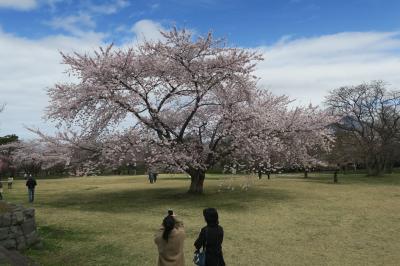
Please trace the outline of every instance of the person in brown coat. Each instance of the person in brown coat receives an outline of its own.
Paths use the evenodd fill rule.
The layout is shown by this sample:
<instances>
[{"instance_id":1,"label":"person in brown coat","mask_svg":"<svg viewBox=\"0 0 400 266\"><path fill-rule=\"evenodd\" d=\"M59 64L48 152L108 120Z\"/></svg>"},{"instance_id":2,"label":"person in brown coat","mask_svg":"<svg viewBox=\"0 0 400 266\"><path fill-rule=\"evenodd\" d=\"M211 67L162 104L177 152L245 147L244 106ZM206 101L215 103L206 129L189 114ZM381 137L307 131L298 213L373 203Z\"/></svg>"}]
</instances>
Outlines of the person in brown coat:
<instances>
[{"instance_id":1,"label":"person in brown coat","mask_svg":"<svg viewBox=\"0 0 400 266\"><path fill-rule=\"evenodd\" d=\"M154 240L158 248L159 255L158 262L158 266L185 266L184 257L184 253L183 249L184 245L185 234L183 226L178 226L174 217L169 215L164 218L162 225L162 228L157 232Z\"/></svg>"}]
</instances>

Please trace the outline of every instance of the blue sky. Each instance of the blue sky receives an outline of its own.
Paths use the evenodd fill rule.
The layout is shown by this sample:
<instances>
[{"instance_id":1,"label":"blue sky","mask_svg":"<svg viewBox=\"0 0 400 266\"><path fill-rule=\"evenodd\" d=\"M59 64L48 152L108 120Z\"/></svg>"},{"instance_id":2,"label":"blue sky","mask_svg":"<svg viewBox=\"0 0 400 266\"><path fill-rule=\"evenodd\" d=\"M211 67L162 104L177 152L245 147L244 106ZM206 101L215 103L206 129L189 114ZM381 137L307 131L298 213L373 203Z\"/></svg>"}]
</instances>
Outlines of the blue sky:
<instances>
[{"instance_id":1,"label":"blue sky","mask_svg":"<svg viewBox=\"0 0 400 266\"><path fill-rule=\"evenodd\" d=\"M266 59L257 66L256 74L260 77L259 86L278 94L287 94L299 104L320 104L329 90L344 85L353 85L378 79L386 80L390 88L400 88L400 1L390 0L267 0L263 1L215 0L191 0L139 1L117 0L98 1L92 0L0 0L0 103L6 103L6 109L0 116L0 135L15 133L25 138L33 137L23 126L37 127L47 132L54 132L54 126L42 119L48 100L45 90L60 81L71 81L63 73L65 66L61 65L59 52L90 51L99 46L112 42L120 46L135 45L143 39L160 39L159 30L165 30L174 25L189 28L198 35L212 30L216 36L227 38L228 44L258 50Z\"/></svg>"},{"instance_id":2,"label":"blue sky","mask_svg":"<svg viewBox=\"0 0 400 266\"><path fill-rule=\"evenodd\" d=\"M202 33L212 30L219 36L227 37L231 43L247 47L271 44L283 36L290 36L295 38L329 34L348 31L395 31L400 29L399 13L400 9L400 1L392 0L337 0L333 1L323 0L250 0L246 1L232 0L180 0L150 1L78 1L68 0L62 1L52 0L44 1L22 0L27 4L19 6L10 4L3 4L3 8L0 0L0 24L4 31L30 38L41 38L51 34L64 33L70 33L60 28L52 27L51 22L57 19L83 15L89 16L92 24L83 22L78 26L96 31L110 33L109 39L118 43L125 33L121 29L130 27L136 22L143 19L148 19L156 21L168 27L174 25L193 28ZM17 2L20 0L4 0L5 3Z\"/></svg>"}]
</instances>

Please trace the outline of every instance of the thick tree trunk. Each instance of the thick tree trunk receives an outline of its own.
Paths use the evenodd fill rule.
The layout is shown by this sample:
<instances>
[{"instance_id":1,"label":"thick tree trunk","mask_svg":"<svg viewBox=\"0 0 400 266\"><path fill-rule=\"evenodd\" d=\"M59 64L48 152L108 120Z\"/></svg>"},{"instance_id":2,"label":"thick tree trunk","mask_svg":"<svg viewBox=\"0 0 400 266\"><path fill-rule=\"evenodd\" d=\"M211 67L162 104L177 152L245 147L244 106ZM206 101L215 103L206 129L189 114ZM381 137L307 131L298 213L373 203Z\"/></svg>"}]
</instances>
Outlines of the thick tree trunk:
<instances>
[{"instance_id":1,"label":"thick tree trunk","mask_svg":"<svg viewBox=\"0 0 400 266\"><path fill-rule=\"evenodd\" d=\"M191 184L188 193L195 194L199 194L203 193L203 187L205 176L205 171L200 169L190 169L186 172L190 175L191 179Z\"/></svg>"},{"instance_id":2,"label":"thick tree trunk","mask_svg":"<svg viewBox=\"0 0 400 266\"><path fill-rule=\"evenodd\" d=\"M262 177L262 172L259 168L258 173L258 178L261 179Z\"/></svg>"},{"instance_id":3,"label":"thick tree trunk","mask_svg":"<svg viewBox=\"0 0 400 266\"><path fill-rule=\"evenodd\" d=\"M385 170L386 168L386 173L391 174L393 173L393 168L394 164L393 160L389 160L386 164Z\"/></svg>"},{"instance_id":4,"label":"thick tree trunk","mask_svg":"<svg viewBox=\"0 0 400 266\"><path fill-rule=\"evenodd\" d=\"M304 178L308 178L308 174L309 170L307 169L305 169L304 172Z\"/></svg>"},{"instance_id":5,"label":"thick tree trunk","mask_svg":"<svg viewBox=\"0 0 400 266\"><path fill-rule=\"evenodd\" d=\"M267 176L269 180L270 178L270 172L267 172Z\"/></svg>"},{"instance_id":6,"label":"thick tree trunk","mask_svg":"<svg viewBox=\"0 0 400 266\"><path fill-rule=\"evenodd\" d=\"M383 175L385 171L386 161L381 158L375 156L375 157L366 163L367 168L368 172L368 176L379 176Z\"/></svg>"},{"instance_id":7,"label":"thick tree trunk","mask_svg":"<svg viewBox=\"0 0 400 266\"><path fill-rule=\"evenodd\" d=\"M379 176L383 175L384 171L378 166L374 166L376 167L370 167L368 170L368 176Z\"/></svg>"},{"instance_id":8,"label":"thick tree trunk","mask_svg":"<svg viewBox=\"0 0 400 266\"><path fill-rule=\"evenodd\" d=\"M338 183L338 173L337 169L334 173L333 181L334 183Z\"/></svg>"}]
</instances>

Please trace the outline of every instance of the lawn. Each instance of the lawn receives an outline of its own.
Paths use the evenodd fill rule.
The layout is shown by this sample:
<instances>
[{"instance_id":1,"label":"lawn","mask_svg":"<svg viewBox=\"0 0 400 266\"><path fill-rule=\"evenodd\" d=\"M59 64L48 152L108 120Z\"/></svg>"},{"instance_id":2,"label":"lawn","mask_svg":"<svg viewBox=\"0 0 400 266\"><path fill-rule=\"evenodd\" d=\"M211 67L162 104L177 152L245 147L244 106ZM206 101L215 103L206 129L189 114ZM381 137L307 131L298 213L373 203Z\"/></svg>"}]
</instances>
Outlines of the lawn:
<instances>
[{"instance_id":1,"label":"lawn","mask_svg":"<svg viewBox=\"0 0 400 266\"><path fill-rule=\"evenodd\" d=\"M193 243L200 229L204 224L201 210L206 207L216 207L220 214L220 222L226 232L223 247L227 265L400 265L400 174L377 178L368 178L361 175L340 175L339 184L332 184L331 175L313 174L307 179L303 179L301 174L272 176L271 180L237 176L209 175L205 183L205 195L193 196L186 194L189 183L187 177L175 175L162 175L156 184L148 184L146 176L113 176L38 180L35 206L39 231L44 241L44 247L40 250L30 250L25 253L42 265L156 265L157 251L153 241L153 236L168 208L173 208L185 224L186 232L185 253L187 265L192 265ZM16 180L12 190L4 189L5 200L29 205L24 182Z\"/></svg>"}]
</instances>

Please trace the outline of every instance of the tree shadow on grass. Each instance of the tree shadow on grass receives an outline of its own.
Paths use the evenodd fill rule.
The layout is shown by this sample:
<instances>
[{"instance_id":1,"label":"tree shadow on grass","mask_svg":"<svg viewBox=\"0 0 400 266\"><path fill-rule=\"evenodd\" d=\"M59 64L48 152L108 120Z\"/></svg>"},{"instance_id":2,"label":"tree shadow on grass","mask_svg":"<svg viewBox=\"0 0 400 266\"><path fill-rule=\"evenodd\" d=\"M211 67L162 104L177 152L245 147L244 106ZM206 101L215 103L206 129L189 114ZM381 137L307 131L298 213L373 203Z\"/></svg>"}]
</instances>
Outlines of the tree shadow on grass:
<instances>
[{"instance_id":1,"label":"tree shadow on grass","mask_svg":"<svg viewBox=\"0 0 400 266\"><path fill-rule=\"evenodd\" d=\"M171 176L167 177L163 177L160 179L164 180L177 181L175 180L180 181L190 181L190 177L178 177Z\"/></svg>"},{"instance_id":2,"label":"tree shadow on grass","mask_svg":"<svg viewBox=\"0 0 400 266\"><path fill-rule=\"evenodd\" d=\"M333 183L333 177L323 176L310 176L306 178L302 177L304 176L296 175L292 175L290 176L287 175L283 176L279 176L275 179L280 180L284 180L290 182L313 182L329 184L327 183Z\"/></svg>"},{"instance_id":3,"label":"tree shadow on grass","mask_svg":"<svg viewBox=\"0 0 400 266\"><path fill-rule=\"evenodd\" d=\"M98 232L83 230L65 228L54 225L47 225L38 227L38 232L42 240L42 247L29 249L23 252L37 262L41 262L46 265L84 265L87 257L91 260L95 259L99 261L99 265L109 265L109 256L104 256L104 254L112 254L113 257L124 256L119 247L112 243L98 242L96 239ZM81 249L72 248L77 246L82 247ZM106 260L106 262L101 264L102 260ZM100 254L100 256L94 255L92 254Z\"/></svg>"},{"instance_id":4,"label":"tree shadow on grass","mask_svg":"<svg viewBox=\"0 0 400 266\"><path fill-rule=\"evenodd\" d=\"M52 199L45 203L41 203L41 205L55 208L90 211L97 211L110 213L133 212L140 212L146 210L153 210L162 207L167 206L171 207L175 206L181 209L202 208L210 206L230 211L241 211L252 207L252 202L260 200L273 204L277 202L288 201L292 197L287 190L267 188L259 188L255 187L247 191L240 191L242 190L218 192L216 189L208 191L204 194L200 195L196 195L188 194L183 188L161 188L141 189L137 190L133 189L109 192L110 191L87 191L87 193L71 193L67 195L62 195Z\"/></svg>"},{"instance_id":5,"label":"tree shadow on grass","mask_svg":"<svg viewBox=\"0 0 400 266\"><path fill-rule=\"evenodd\" d=\"M374 185L380 186L381 185L400 186L400 176L391 175L374 177L375 176L357 175L350 175L338 174L338 183L335 184L333 181L333 175L318 176L309 178L310 179L305 181L327 184L352 185L354 184L361 185L375 186Z\"/></svg>"},{"instance_id":6,"label":"tree shadow on grass","mask_svg":"<svg viewBox=\"0 0 400 266\"><path fill-rule=\"evenodd\" d=\"M185 175L177 176L172 175L168 176L164 176L160 177L160 179L165 180L171 180L186 181L190 182L190 176L183 176ZM220 175L214 175L210 174L212 175L206 175L206 180L224 180L230 176Z\"/></svg>"},{"instance_id":7,"label":"tree shadow on grass","mask_svg":"<svg viewBox=\"0 0 400 266\"><path fill-rule=\"evenodd\" d=\"M86 231L74 229L70 229L64 228L54 225L47 225L43 226L38 226L37 230L42 240L43 246L39 251L50 251L48 252L58 251L63 248L59 245L60 241L77 242L89 242L94 239L95 233L93 232ZM34 253L37 251L34 249L27 252L29 253Z\"/></svg>"},{"instance_id":8,"label":"tree shadow on grass","mask_svg":"<svg viewBox=\"0 0 400 266\"><path fill-rule=\"evenodd\" d=\"M326 173L320 174L316 173L312 173L306 178L299 174L295 174L283 175L277 177L277 179L287 180L301 182L312 182L324 184L333 184L335 185L340 184L344 185L349 184L372 185L391 185L400 186L400 175L396 174L392 174L378 177L368 176L364 174L348 174L338 173L338 183L335 184L333 181L333 173Z\"/></svg>"}]
</instances>

